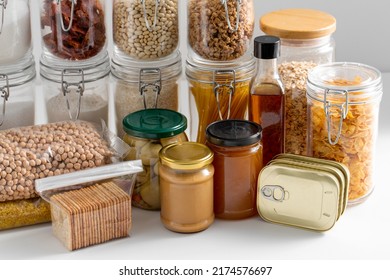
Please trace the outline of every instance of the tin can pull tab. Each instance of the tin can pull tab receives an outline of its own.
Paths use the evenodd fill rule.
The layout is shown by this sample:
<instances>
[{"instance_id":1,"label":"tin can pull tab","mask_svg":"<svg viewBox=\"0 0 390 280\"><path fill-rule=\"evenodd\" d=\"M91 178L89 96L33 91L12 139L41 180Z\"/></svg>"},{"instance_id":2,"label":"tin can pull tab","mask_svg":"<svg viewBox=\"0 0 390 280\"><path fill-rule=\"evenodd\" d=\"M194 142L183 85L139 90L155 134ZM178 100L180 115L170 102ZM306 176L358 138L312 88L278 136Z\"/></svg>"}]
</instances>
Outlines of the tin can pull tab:
<instances>
[{"instance_id":1,"label":"tin can pull tab","mask_svg":"<svg viewBox=\"0 0 390 280\"><path fill-rule=\"evenodd\" d=\"M261 188L261 192L264 197L269 200L279 202L283 202L283 201L288 199L289 198L289 194L282 186L274 185L266 185Z\"/></svg>"},{"instance_id":2,"label":"tin can pull tab","mask_svg":"<svg viewBox=\"0 0 390 280\"><path fill-rule=\"evenodd\" d=\"M84 84L84 73L82 69L65 69L62 71L61 82L62 92L66 100L67 109L71 120L77 120L79 117L81 109L81 98L83 95L85 87ZM77 95L77 99L75 116L73 116L72 111L72 107L70 104L75 102L70 102L69 97L69 96L72 92L70 87L74 87L76 88L75 92ZM72 81L66 81L66 78L71 78L80 77L81 75L81 81L74 82Z\"/></svg>"},{"instance_id":3,"label":"tin can pull tab","mask_svg":"<svg viewBox=\"0 0 390 280\"><path fill-rule=\"evenodd\" d=\"M60 20L62 29L64 32L68 32L72 26L72 24L74 17L74 7L77 3L77 0L57 0L57 3L59 11ZM62 13L62 8L61 1L71 1L71 7L69 23L67 27L65 27L64 19Z\"/></svg>"},{"instance_id":4,"label":"tin can pull tab","mask_svg":"<svg viewBox=\"0 0 390 280\"><path fill-rule=\"evenodd\" d=\"M229 28L232 32L236 32L238 29L239 24L240 20L240 11L242 0L237 0L236 3L236 22L234 28L232 26L230 20L228 8L227 4L228 0L221 0L221 4L224 5L225 11L226 20Z\"/></svg>"},{"instance_id":5,"label":"tin can pull tab","mask_svg":"<svg viewBox=\"0 0 390 280\"><path fill-rule=\"evenodd\" d=\"M141 0L141 2L143 6L143 14L145 22L147 29L151 32L155 29L157 22L157 18L158 8L160 4L160 0L155 0L155 7L154 16L153 25L150 25L148 18L148 17L145 4L146 1L145 0Z\"/></svg>"},{"instance_id":6,"label":"tin can pull tab","mask_svg":"<svg viewBox=\"0 0 390 280\"><path fill-rule=\"evenodd\" d=\"M230 118L231 107L232 97L235 92L235 70L217 70L213 72L213 83L214 85L213 89L216 100L219 117L223 121L223 111L226 111L226 107L225 104L220 104L222 103L221 99L223 99L223 95L227 93L228 97L227 115L226 119ZM220 83L219 81L225 81L224 83Z\"/></svg>"},{"instance_id":7,"label":"tin can pull tab","mask_svg":"<svg viewBox=\"0 0 390 280\"><path fill-rule=\"evenodd\" d=\"M2 114L0 120L0 126L2 126L4 122L5 118L6 108L6 103L9 97L9 87L8 76L6 75L0 75L0 82L4 81L5 83L5 85L1 87L0 88L0 96L3 100L2 110Z\"/></svg>"},{"instance_id":8,"label":"tin can pull tab","mask_svg":"<svg viewBox=\"0 0 390 280\"><path fill-rule=\"evenodd\" d=\"M139 88L140 94L143 98L144 108L147 109L148 107L147 105L146 94L149 90L150 89L155 94L155 98L154 103L152 108L157 108L159 93L160 95L162 85L161 84L161 72L159 68L145 68L140 70L139 79Z\"/></svg>"},{"instance_id":9,"label":"tin can pull tab","mask_svg":"<svg viewBox=\"0 0 390 280\"><path fill-rule=\"evenodd\" d=\"M328 142L332 145L336 145L340 139L342 128L343 121L346 117L348 113L349 102L348 91L346 90L334 90L326 89L324 96L324 109L326 117L327 128L328 138ZM335 94L345 98L343 102L337 102L337 104L333 103L329 100L329 94ZM336 119L339 118L338 128L336 123L336 135L333 140L332 133L332 119ZM339 98L336 99L339 100Z\"/></svg>"},{"instance_id":10,"label":"tin can pull tab","mask_svg":"<svg viewBox=\"0 0 390 280\"><path fill-rule=\"evenodd\" d=\"M0 26L0 35L1 35L4 23L5 12L5 8L6 10L8 0L0 0L1 17Z\"/></svg>"}]
</instances>

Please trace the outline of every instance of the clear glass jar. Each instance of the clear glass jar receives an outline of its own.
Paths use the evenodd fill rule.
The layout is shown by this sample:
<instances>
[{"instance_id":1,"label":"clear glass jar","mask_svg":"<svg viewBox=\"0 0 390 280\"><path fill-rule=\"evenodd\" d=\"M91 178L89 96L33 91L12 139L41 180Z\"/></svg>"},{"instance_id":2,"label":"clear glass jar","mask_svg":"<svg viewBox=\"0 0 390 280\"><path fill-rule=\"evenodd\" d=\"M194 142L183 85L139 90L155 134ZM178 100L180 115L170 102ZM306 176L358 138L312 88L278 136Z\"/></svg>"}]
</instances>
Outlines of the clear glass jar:
<instances>
[{"instance_id":1,"label":"clear glass jar","mask_svg":"<svg viewBox=\"0 0 390 280\"><path fill-rule=\"evenodd\" d=\"M127 115L123 120L123 129L125 132L123 139L131 148L129 153L125 160L132 160L141 159L143 165L144 171L137 174L136 181L132 197L132 205L143 209L152 210L160 210L160 204L159 165L159 153L162 148L173 143L188 141L185 131L187 127L187 120L185 116L175 111L164 109L145 109Z\"/></svg>"},{"instance_id":2,"label":"clear glass jar","mask_svg":"<svg viewBox=\"0 0 390 280\"><path fill-rule=\"evenodd\" d=\"M187 4L188 14L188 37L189 51L193 52L192 56L202 59L218 61L227 61L236 59L246 54L251 52L250 44L251 45L254 27L254 7L253 0L188 0Z\"/></svg>"},{"instance_id":3,"label":"clear glass jar","mask_svg":"<svg viewBox=\"0 0 390 280\"><path fill-rule=\"evenodd\" d=\"M35 65L35 61L32 55L29 56L11 66L2 66L0 70L0 130L17 127L33 125L35 118L34 99L35 101L35 80L36 74Z\"/></svg>"},{"instance_id":4,"label":"clear glass jar","mask_svg":"<svg viewBox=\"0 0 390 280\"><path fill-rule=\"evenodd\" d=\"M202 231L209 227L214 221L213 198L213 180L214 168L212 164L213 158L213 153L208 147L202 144L193 142L183 142L166 146L160 152L160 164L159 168L161 201L161 220L165 227L173 231L186 233Z\"/></svg>"},{"instance_id":5,"label":"clear glass jar","mask_svg":"<svg viewBox=\"0 0 390 280\"><path fill-rule=\"evenodd\" d=\"M78 119L93 122L99 122L103 119L107 124L108 120L108 92L110 63L108 55L106 51L106 56L102 59L98 61L92 60L88 63L80 65L71 61L64 61L60 64L52 65L45 55L41 57L40 66L40 73L42 78L42 87L44 95L48 122L55 122L67 120L76 120Z\"/></svg>"},{"instance_id":6,"label":"clear glass jar","mask_svg":"<svg viewBox=\"0 0 390 280\"><path fill-rule=\"evenodd\" d=\"M332 35L336 29L336 19L331 15L321 11L308 9L285 9L268 13L262 16L260 20L260 28L265 34L276 36L281 38L281 54L279 60L279 73L285 88L286 104L286 114L285 118L286 134L285 152L288 153L306 155L306 135L307 127L306 112L307 108L306 101L306 84L308 72L317 65L325 63L333 62L335 57L335 43Z\"/></svg>"},{"instance_id":7,"label":"clear glass jar","mask_svg":"<svg viewBox=\"0 0 390 280\"><path fill-rule=\"evenodd\" d=\"M114 56L126 56L142 60L152 60L170 55L177 49L179 42L179 31L178 22L179 0L114 0L113 9L113 28Z\"/></svg>"},{"instance_id":8,"label":"clear glass jar","mask_svg":"<svg viewBox=\"0 0 390 280\"><path fill-rule=\"evenodd\" d=\"M77 60L77 61L84 60L94 57L103 52L103 57L106 49L106 31L105 0L41 0L41 30L43 51L43 55L50 59L57 60L55 59Z\"/></svg>"},{"instance_id":9,"label":"clear glass jar","mask_svg":"<svg viewBox=\"0 0 390 280\"><path fill-rule=\"evenodd\" d=\"M207 139L206 144L214 153L213 165L215 169L214 178L214 213L217 218L228 219L243 219L257 214L256 202L257 190L257 182L258 176L262 168L262 163L261 126L253 122L242 120L225 120L215 122L207 127L206 136Z\"/></svg>"},{"instance_id":10,"label":"clear glass jar","mask_svg":"<svg viewBox=\"0 0 390 280\"><path fill-rule=\"evenodd\" d=\"M308 76L307 93L308 110L307 114L308 122L308 154L314 157L334 160L345 164L349 169L351 174L348 200L348 204L355 204L364 201L374 188L374 179L375 147L378 129L379 106L382 94L382 88L381 73L376 69L365 64L347 63L331 63L318 66L311 71Z\"/></svg>"},{"instance_id":11,"label":"clear glass jar","mask_svg":"<svg viewBox=\"0 0 390 280\"><path fill-rule=\"evenodd\" d=\"M0 0L0 44L1 48L0 57L0 65L12 64L25 57L28 58L31 54L32 48L30 18L30 9L29 0Z\"/></svg>"},{"instance_id":12,"label":"clear glass jar","mask_svg":"<svg viewBox=\"0 0 390 280\"><path fill-rule=\"evenodd\" d=\"M255 61L253 56L245 56L232 62L218 62L202 63L194 61L190 56L186 62L186 74L189 85L189 99L191 122L191 139L204 144L206 140L205 135L206 127L213 122L224 119L245 119L247 116L247 109L250 91L250 83L255 71Z\"/></svg>"},{"instance_id":13,"label":"clear glass jar","mask_svg":"<svg viewBox=\"0 0 390 280\"><path fill-rule=\"evenodd\" d=\"M116 125L118 136L122 137L124 133L122 127L122 121L125 116L133 112L149 108L155 108L168 109L178 111L179 98L178 91L178 81L182 71L182 66L181 55L179 51L175 51L172 55L155 61L143 61L130 59L118 61L113 58L111 66L111 72L114 79L114 92L116 119Z\"/></svg>"}]
</instances>

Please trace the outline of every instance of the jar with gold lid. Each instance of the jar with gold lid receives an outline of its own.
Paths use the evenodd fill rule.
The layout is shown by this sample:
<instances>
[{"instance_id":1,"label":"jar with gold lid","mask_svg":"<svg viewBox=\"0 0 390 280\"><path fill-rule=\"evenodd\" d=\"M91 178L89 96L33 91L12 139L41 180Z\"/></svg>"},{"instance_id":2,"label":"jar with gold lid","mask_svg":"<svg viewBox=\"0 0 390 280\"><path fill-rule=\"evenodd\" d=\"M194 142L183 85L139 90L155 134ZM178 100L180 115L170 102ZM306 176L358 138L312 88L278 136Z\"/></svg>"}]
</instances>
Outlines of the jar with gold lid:
<instances>
[{"instance_id":1,"label":"jar with gold lid","mask_svg":"<svg viewBox=\"0 0 390 280\"><path fill-rule=\"evenodd\" d=\"M309 73L307 87L308 117L308 154L315 157L334 160L343 163L349 168L351 175L348 199L349 204L356 204L365 200L374 189L374 173L375 151L378 128L379 106L383 91L380 71L370 66L356 63L341 62L321 65L316 67Z\"/></svg>"},{"instance_id":2,"label":"jar with gold lid","mask_svg":"<svg viewBox=\"0 0 390 280\"><path fill-rule=\"evenodd\" d=\"M187 125L187 120L185 116L175 111L166 109L144 109L127 115L123 120L123 129L125 133L123 139L130 147L130 151L125 160L132 160L141 159L144 171L137 175L136 181L132 197L132 205L147 210L160 210L160 204L159 169L159 153L162 148L173 143L189 141L185 132Z\"/></svg>"},{"instance_id":3,"label":"jar with gold lid","mask_svg":"<svg viewBox=\"0 0 390 280\"><path fill-rule=\"evenodd\" d=\"M161 201L161 220L165 227L173 231L186 233L202 231L210 226L214 222L213 199L213 180L214 168L212 164L213 158L213 152L206 146L202 144L194 142L183 142L166 146L160 152L160 164L159 168Z\"/></svg>"}]
</instances>

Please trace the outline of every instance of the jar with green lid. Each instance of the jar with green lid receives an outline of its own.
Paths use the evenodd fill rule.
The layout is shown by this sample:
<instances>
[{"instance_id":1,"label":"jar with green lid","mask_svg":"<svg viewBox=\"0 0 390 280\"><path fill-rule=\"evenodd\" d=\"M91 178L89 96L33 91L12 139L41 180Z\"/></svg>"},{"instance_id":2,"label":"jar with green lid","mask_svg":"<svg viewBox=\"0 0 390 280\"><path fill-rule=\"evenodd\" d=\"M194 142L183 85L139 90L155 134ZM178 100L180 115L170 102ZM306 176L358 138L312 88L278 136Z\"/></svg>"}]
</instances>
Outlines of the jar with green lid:
<instances>
[{"instance_id":1,"label":"jar with green lid","mask_svg":"<svg viewBox=\"0 0 390 280\"><path fill-rule=\"evenodd\" d=\"M214 153L213 165L215 169L214 180L214 212L217 218L226 219L241 219L253 216L257 213L256 203L257 187L257 180L259 173L262 168L262 146L261 142L262 130L261 126L256 123L244 120L225 120L214 122L208 126L206 132L206 144Z\"/></svg>"},{"instance_id":2,"label":"jar with green lid","mask_svg":"<svg viewBox=\"0 0 390 280\"><path fill-rule=\"evenodd\" d=\"M185 132L187 125L187 120L185 116L175 111L166 109L145 109L127 115L123 120L123 129L125 133L123 139L131 148L126 160L130 160L141 159L144 171L140 173L138 173L132 198L132 204L137 207L149 210L160 210L160 204L159 169L159 153L161 149L169 144L189 141Z\"/></svg>"},{"instance_id":3,"label":"jar with green lid","mask_svg":"<svg viewBox=\"0 0 390 280\"><path fill-rule=\"evenodd\" d=\"M255 69L255 61L253 55L246 55L237 60L226 62L198 61L189 55L186 64L186 74L189 86L189 101L191 121L191 140L204 144L206 140L205 135L206 127L215 121L227 119L245 119L247 116L247 110L250 92L250 85Z\"/></svg>"},{"instance_id":4,"label":"jar with green lid","mask_svg":"<svg viewBox=\"0 0 390 280\"><path fill-rule=\"evenodd\" d=\"M380 71L370 66L356 63L341 62L320 65L313 69L308 75L307 94L308 109L307 113L308 123L308 152L310 156L338 161L346 165L350 171L350 184L348 198L348 205L356 204L365 200L374 189L375 182L374 174L375 152L378 129L379 107L383 91Z\"/></svg>"},{"instance_id":5,"label":"jar with green lid","mask_svg":"<svg viewBox=\"0 0 390 280\"><path fill-rule=\"evenodd\" d=\"M306 99L306 84L308 72L317 65L325 63L333 62L335 58L335 42L332 36L336 29L336 19L331 15L322 11L310 9L283 9L270 12L263 15L260 19L260 28L265 34L279 37L281 41L281 52L278 62L278 66L279 74L284 85L286 102L285 105L285 125L286 131L285 152L288 153L306 155L306 136L307 127L306 112L307 108Z\"/></svg>"},{"instance_id":6,"label":"jar with green lid","mask_svg":"<svg viewBox=\"0 0 390 280\"><path fill-rule=\"evenodd\" d=\"M169 145L163 148L160 152L160 164L159 168L161 201L161 220L165 227L173 231L186 233L202 231L209 227L214 221L213 198L213 180L214 168L212 164L213 158L213 152L206 146L202 144L194 142L183 142Z\"/></svg>"}]
</instances>

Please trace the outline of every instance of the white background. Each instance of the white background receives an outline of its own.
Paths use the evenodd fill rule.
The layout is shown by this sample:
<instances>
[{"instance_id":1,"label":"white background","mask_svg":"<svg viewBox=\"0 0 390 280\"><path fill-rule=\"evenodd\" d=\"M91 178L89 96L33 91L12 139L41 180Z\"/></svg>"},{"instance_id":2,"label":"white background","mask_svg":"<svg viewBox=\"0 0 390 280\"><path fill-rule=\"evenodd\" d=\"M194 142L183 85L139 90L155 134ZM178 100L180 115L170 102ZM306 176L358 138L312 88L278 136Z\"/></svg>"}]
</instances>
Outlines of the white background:
<instances>
[{"instance_id":1,"label":"white background","mask_svg":"<svg viewBox=\"0 0 390 280\"><path fill-rule=\"evenodd\" d=\"M390 46L389 39L390 17L387 1L380 0L362 1L345 0L337 1L311 0L254 0L256 4L256 22L258 35L258 20L263 13L276 9L299 7L320 9L329 12L337 18L337 30L334 37L337 45L337 60L361 62L374 66L387 73L383 76L385 91L381 106L380 125L377 153L377 185L371 197L363 204L348 208L333 229L325 233L319 233L266 223L258 217L239 221L227 221L217 220L208 230L195 234L181 234L170 232L163 227L159 219L159 213L137 209L133 209L133 226L130 237L83 249L69 253L52 234L50 224L39 225L0 232L0 259L110 259L115 260L134 259L209 259L213 260L230 259L298 259L302 260L317 259L349 259L353 260L364 259L390 259L390 220L387 216L390 212L390 187L388 182L389 160L390 126L388 122L390 102L387 91L390 86ZM34 54L39 58L40 49L39 22L37 5L39 1L33 0ZM181 5L181 49L184 57L186 51L185 4Z\"/></svg>"}]
</instances>

